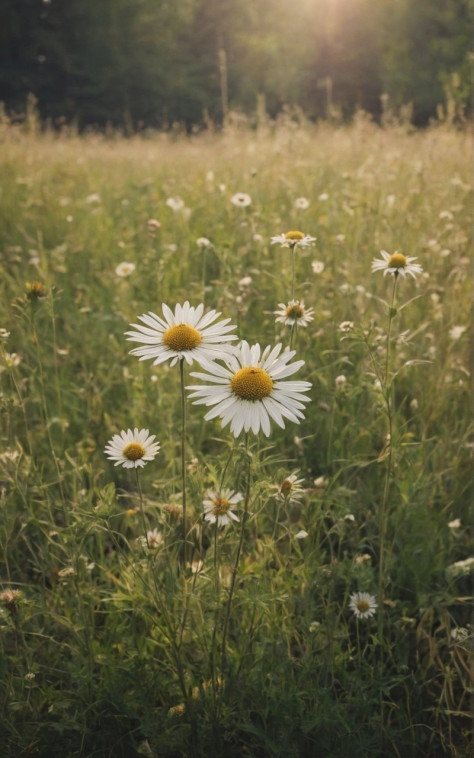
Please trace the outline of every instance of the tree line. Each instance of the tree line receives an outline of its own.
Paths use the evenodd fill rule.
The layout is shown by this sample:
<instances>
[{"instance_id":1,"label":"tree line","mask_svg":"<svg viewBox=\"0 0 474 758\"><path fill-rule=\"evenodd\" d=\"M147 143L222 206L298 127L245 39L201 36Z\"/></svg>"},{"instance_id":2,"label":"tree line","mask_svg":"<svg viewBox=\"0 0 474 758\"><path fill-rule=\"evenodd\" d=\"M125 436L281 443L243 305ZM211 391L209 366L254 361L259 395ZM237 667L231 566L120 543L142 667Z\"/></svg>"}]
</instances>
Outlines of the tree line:
<instances>
[{"instance_id":1,"label":"tree line","mask_svg":"<svg viewBox=\"0 0 474 758\"><path fill-rule=\"evenodd\" d=\"M73 122L79 127L111 125L133 131L142 127L167 128L176 122L190 128L208 123L221 124L231 110L254 114L258 98L272 118L286 106L297 106L312 120L337 114L346 119L359 107L379 119L384 108L398 109L405 104L412 103L414 124L424 125L447 103L459 113L469 106L470 80L471 5L467 0L327 0L2 0L0 11L0 99L10 114L23 112L28 95L37 98L39 115L56 125Z\"/></svg>"}]
</instances>

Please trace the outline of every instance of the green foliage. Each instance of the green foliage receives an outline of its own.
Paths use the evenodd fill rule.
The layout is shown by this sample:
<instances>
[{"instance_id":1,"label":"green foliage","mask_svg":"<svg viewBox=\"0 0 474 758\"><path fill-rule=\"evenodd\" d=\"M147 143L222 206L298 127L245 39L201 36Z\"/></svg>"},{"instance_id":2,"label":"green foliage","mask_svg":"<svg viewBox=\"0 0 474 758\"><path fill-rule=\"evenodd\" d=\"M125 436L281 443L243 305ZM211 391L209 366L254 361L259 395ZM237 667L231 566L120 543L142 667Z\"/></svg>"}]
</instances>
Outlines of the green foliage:
<instances>
[{"instance_id":1,"label":"green foliage","mask_svg":"<svg viewBox=\"0 0 474 758\"><path fill-rule=\"evenodd\" d=\"M0 378L2 424L0 462L0 671L2 756L219 756L361 758L390 755L468 757L470 744L469 679L471 546L469 537L470 475L467 248L470 229L470 203L466 152L470 136L442 125L409 135L401 126L380 130L359 113L352 127L310 126L287 117L256 132L229 127L222 137L122 139L91 134L81 139L1 125ZM297 356L305 361L296 377L313 383L303 422L237 441L218 421L203 422L203 407L186 403L185 463L191 556L182 560L181 401L178 368L137 361L123 333L142 313L186 300L220 310L238 326L239 337L263 345L290 342L290 329L273 318L279 302L288 302L294 261L296 297L315 309L314 320L291 336ZM113 434L136 426L149 428L161 443L160 454L139 473L111 465L102 451ZM202 518L206 491L224 486L246 496L235 510L240 522L218 530ZM397 281L369 269L381 249L416 256L424 273ZM317 237L316 245L295 252L270 244L270 237L292 228ZM378 607L374 617L356 618L348 603L356 591L376 596ZM234 192L247 192L253 200L245 209L231 204ZM147 549L144 531L159 532L157 548ZM182 197L185 208L174 212L165 200ZM116 272L122 261L136 266L125 278ZM294 206L303 195L311 202L305 211Z\"/></svg>"}]
</instances>

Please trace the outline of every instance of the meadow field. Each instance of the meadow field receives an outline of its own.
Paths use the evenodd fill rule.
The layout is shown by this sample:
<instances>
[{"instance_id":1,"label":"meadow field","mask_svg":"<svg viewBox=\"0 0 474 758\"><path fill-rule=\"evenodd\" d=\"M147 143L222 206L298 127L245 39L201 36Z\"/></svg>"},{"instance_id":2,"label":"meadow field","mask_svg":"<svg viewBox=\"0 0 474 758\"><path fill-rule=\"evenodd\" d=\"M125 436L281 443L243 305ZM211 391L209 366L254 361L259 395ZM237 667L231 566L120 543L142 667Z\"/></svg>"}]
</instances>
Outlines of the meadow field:
<instances>
[{"instance_id":1,"label":"meadow field","mask_svg":"<svg viewBox=\"0 0 474 758\"><path fill-rule=\"evenodd\" d=\"M149 134L126 139L113 135L40 132L32 118L25 126L0 123L1 408L0 511L0 741L4 758L220 757L267 758L468 757L471 745L470 691L471 597L474 554L469 541L472 457L469 334L471 209L470 134L441 123L419 132L402 123L381 128L360 114L351 126L315 125L288 115L253 129L235 121L223 134Z\"/></svg>"}]
</instances>

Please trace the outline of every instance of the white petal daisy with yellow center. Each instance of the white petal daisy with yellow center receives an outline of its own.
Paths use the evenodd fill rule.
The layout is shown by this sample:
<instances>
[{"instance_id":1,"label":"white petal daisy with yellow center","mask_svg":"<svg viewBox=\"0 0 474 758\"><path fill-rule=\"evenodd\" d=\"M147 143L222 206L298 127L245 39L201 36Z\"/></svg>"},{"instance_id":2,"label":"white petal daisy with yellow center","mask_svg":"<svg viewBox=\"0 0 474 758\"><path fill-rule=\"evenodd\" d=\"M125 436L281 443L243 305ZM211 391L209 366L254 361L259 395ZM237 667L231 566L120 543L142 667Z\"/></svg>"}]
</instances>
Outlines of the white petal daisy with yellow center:
<instances>
[{"instance_id":1,"label":"white petal daisy with yellow center","mask_svg":"<svg viewBox=\"0 0 474 758\"><path fill-rule=\"evenodd\" d=\"M397 252L391 254L384 250L381 250L382 259L373 259L371 268L372 272L379 271L383 271L384 276L389 275L396 276L400 275L404 277L408 275L414 278L419 274L423 272L421 265L413 262L417 260L417 257L406 256Z\"/></svg>"},{"instance_id":2,"label":"white petal daisy with yellow center","mask_svg":"<svg viewBox=\"0 0 474 758\"><path fill-rule=\"evenodd\" d=\"M279 310L273 312L276 317L275 322L280 322L288 326L293 326L296 324L302 327L307 327L309 323L313 320L314 309L312 308L306 309L303 301L294 300L290 300L287 305L280 303L279 306Z\"/></svg>"},{"instance_id":3,"label":"white petal daisy with yellow center","mask_svg":"<svg viewBox=\"0 0 474 758\"><path fill-rule=\"evenodd\" d=\"M376 598L368 593L362 592L355 592L350 597L349 607L357 618L368 618L374 615L377 605Z\"/></svg>"},{"instance_id":4,"label":"white petal daisy with yellow center","mask_svg":"<svg viewBox=\"0 0 474 758\"><path fill-rule=\"evenodd\" d=\"M190 397L195 404L214 406L205 416L206 421L220 416L223 427L229 423L232 434L236 437L243 431L257 434L261 429L266 436L270 436L270 419L283 429L285 426L284 418L297 423L304 418L304 404L311 400L304 393L310 390L312 384L306 381L286 381L287 378L297 372L304 364L303 360L290 363L296 352L289 350L282 351L282 345L268 346L262 352L259 343L251 346L244 340L238 348L234 348L234 354L225 357L226 366L215 364L203 365L210 373L192 373L191 376L208 383L203 385L195 385L186 387L191 391Z\"/></svg>"},{"instance_id":5,"label":"white petal daisy with yellow center","mask_svg":"<svg viewBox=\"0 0 474 758\"><path fill-rule=\"evenodd\" d=\"M239 192L234 194L231 198L231 202L234 206L241 207L247 207L251 205L252 201L250 196L245 193Z\"/></svg>"},{"instance_id":6,"label":"white petal daisy with yellow center","mask_svg":"<svg viewBox=\"0 0 474 758\"><path fill-rule=\"evenodd\" d=\"M286 502L289 504L294 504L299 502L304 496L305 492L302 486L304 479L302 478L298 479L297 473L293 473L284 479L278 487L278 491L274 498L281 502Z\"/></svg>"},{"instance_id":7,"label":"white petal daisy with yellow center","mask_svg":"<svg viewBox=\"0 0 474 758\"><path fill-rule=\"evenodd\" d=\"M126 431L122 430L119 434L114 435L107 445L104 451L109 460L115 461L114 466L122 465L125 468L133 468L144 467L148 461L154 460L160 449L159 443L155 442L155 435L149 435L149 429L144 429L138 430L136 427L132 432L131 428Z\"/></svg>"},{"instance_id":8,"label":"white petal daisy with yellow center","mask_svg":"<svg viewBox=\"0 0 474 758\"><path fill-rule=\"evenodd\" d=\"M308 247L316 241L316 238L305 234L297 230L293 230L282 234L271 237L271 244L279 244L283 247L294 248L297 246L303 248Z\"/></svg>"},{"instance_id":9,"label":"white petal daisy with yellow center","mask_svg":"<svg viewBox=\"0 0 474 758\"><path fill-rule=\"evenodd\" d=\"M203 501L205 520L212 524L216 523L220 527L226 526L233 520L238 523L239 519L230 508L244 499L242 494L238 492L234 492L229 489L224 489L220 492L209 489L206 494L208 496Z\"/></svg>"},{"instance_id":10,"label":"white petal daisy with yellow center","mask_svg":"<svg viewBox=\"0 0 474 758\"><path fill-rule=\"evenodd\" d=\"M143 324L131 324L137 331L126 332L128 340L142 343L141 347L134 348L131 353L142 360L153 359L153 365L157 365L169 360L171 367L183 358L190 366L194 360L201 364L204 360L212 361L233 350L227 343L238 338L228 333L237 327L229 323L229 318L214 323L221 314L213 310L204 313L204 304L192 307L187 300L183 305L177 304L173 312L166 304L162 304L163 318L151 312L138 317Z\"/></svg>"},{"instance_id":11,"label":"white petal daisy with yellow center","mask_svg":"<svg viewBox=\"0 0 474 758\"><path fill-rule=\"evenodd\" d=\"M309 207L310 203L310 201L305 197L298 197L294 202L295 209L296 208L300 210L305 210Z\"/></svg>"}]
</instances>

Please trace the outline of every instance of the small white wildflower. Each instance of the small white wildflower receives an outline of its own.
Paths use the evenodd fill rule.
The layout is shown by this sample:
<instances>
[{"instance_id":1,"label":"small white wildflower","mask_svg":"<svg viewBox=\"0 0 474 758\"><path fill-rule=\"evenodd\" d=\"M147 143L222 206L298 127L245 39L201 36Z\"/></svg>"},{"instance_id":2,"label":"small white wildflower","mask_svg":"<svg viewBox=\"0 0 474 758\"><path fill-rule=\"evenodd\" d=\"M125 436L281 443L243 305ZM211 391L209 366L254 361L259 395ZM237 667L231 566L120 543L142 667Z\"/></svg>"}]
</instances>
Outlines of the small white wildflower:
<instances>
[{"instance_id":1,"label":"small white wildflower","mask_svg":"<svg viewBox=\"0 0 474 758\"><path fill-rule=\"evenodd\" d=\"M294 202L295 209L296 208L300 210L305 210L309 207L310 203L308 199L305 197L298 197Z\"/></svg>"},{"instance_id":2,"label":"small white wildflower","mask_svg":"<svg viewBox=\"0 0 474 758\"><path fill-rule=\"evenodd\" d=\"M318 261L316 260L311 263L313 273L318 274L322 273L324 271L325 265L322 261Z\"/></svg>"},{"instance_id":3,"label":"small white wildflower","mask_svg":"<svg viewBox=\"0 0 474 758\"><path fill-rule=\"evenodd\" d=\"M355 592L350 597L349 607L357 618L361 618L364 619L373 616L377 607L376 598L368 593L362 592Z\"/></svg>"},{"instance_id":4,"label":"small white wildflower","mask_svg":"<svg viewBox=\"0 0 474 758\"><path fill-rule=\"evenodd\" d=\"M459 326L454 326L449 330L449 334L450 338L454 341L458 340L463 335L466 330L466 326L458 325Z\"/></svg>"},{"instance_id":5,"label":"small white wildflower","mask_svg":"<svg viewBox=\"0 0 474 758\"><path fill-rule=\"evenodd\" d=\"M179 197L169 197L166 201L166 205L174 212L178 212L184 209L185 205L183 200Z\"/></svg>"},{"instance_id":6,"label":"small white wildflower","mask_svg":"<svg viewBox=\"0 0 474 758\"><path fill-rule=\"evenodd\" d=\"M306 538L308 536L308 532L304 531L306 530L301 530L296 534L295 535L295 539L301 540Z\"/></svg>"},{"instance_id":7,"label":"small white wildflower","mask_svg":"<svg viewBox=\"0 0 474 758\"><path fill-rule=\"evenodd\" d=\"M315 487L319 489L323 489L327 487L328 483L328 482L327 478L323 476L318 476L320 477L315 478L314 483Z\"/></svg>"},{"instance_id":8,"label":"small white wildflower","mask_svg":"<svg viewBox=\"0 0 474 758\"><path fill-rule=\"evenodd\" d=\"M96 193L92 193L86 197L85 202L87 204L99 204L101 203L101 199L100 195Z\"/></svg>"},{"instance_id":9,"label":"small white wildflower","mask_svg":"<svg viewBox=\"0 0 474 758\"><path fill-rule=\"evenodd\" d=\"M252 282L252 277L248 276L246 276L239 280L238 285L239 289L244 289L249 287Z\"/></svg>"},{"instance_id":10,"label":"small white wildflower","mask_svg":"<svg viewBox=\"0 0 474 758\"><path fill-rule=\"evenodd\" d=\"M197 246L200 248L207 248L212 246L212 244L208 238L204 237L199 237L196 241Z\"/></svg>"},{"instance_id":11,"label":"small white wildflower","mask_svg":"<svg viewBox=\"0 0 474 758\"><path fill-rule=\"evenodd\" d=\"M231 202L234 206L239 207L247 207L251 205L252 201L251 197L245 193L239 192L234 194L231 198Z\"/></svg>"},{"instance_id":12,"label":"small white wildflower","mask_svg":"<svg viewBox=\"0 0 474 758\"><path fill-rule=\"evenodd\" d=\"M469 629L462 627L456 627L451 630L450 634L451 638L454 642L462 642L466 640L470 635Z\"/></svg>"},{"instance_id":13,"label":"small white wildflower","mask_svg":"<svg viewBox=\"0 0 474 758\"><path fill-rule=\"evenodd\" d=\"M122 278L125 278L129 276L134 272L136 267L134 263L126 262L122 262L116 267L115 271L116 275Z\"/></svg>"},{"instance_id":14,"label":"small white wildflower","mask_svg":"<svg viewBox=\"0 0 474 758\"><path fill-rule=\"evenodd\" d=\"M220 528L231 523L231 519L238 522L239 519L230 508L240 502L244 499L242 494L238 492L233 492L229 489L224 489L220 493L211 489L207 491L207 497L203 502L205 516L204 519L212 524L217 523Z\"/></svg>"},{"instance_id":15,"label":"small white wildflower","mask_svg":"<svg viewBox=\"0 0 474 758\"><path fill-rule=\"evenodd\" d=\"M316 241L316 238L305 234L297 230L294 230L271 237L271 244L280 244L281 246L293 249L297 246L303 248L309 247L311 245Z\"/></svg>"},{"instance_id":16,"label":"small white wildflower","mask_svg":"<svg viewBox=\"0 0 474 758\"><path fill-rule=\"evenodd\" d=\"M448 527L453 530L459 529L461 526L461 520L458 518L456 518L448 523Z\"/></svg>"},{"instance_id":17,"label":"small white wildflower","mask_svg":"<svg viewBox=\"0 0 474 758\"><path fill-rule=\"evenodd\" d=\"M349 332L353 330L354 328L354 322L350 321L344 321L339 324L338 330L342 332Z\"/></svg>"},{"instance_id":18,"label":"small white wildflower","mask_svg":"<svg viewBox=\"0 0 474 758\"><path fill-rule=\"evenodd\" d=\"M335 379L335 384L337 389L341 388L346 384L347 380L345 375L341 374L342 375L338 375Z\"/></svg>"},{"instance_id":19,"label":"small white wildflower","mask_svg":"<svg viewBox=\"0 0 474 758\"><path fill-rule=\"evenodd\" d=\"M372 272L382 270L385 277L388 274L394 276L400 275L404 278L407 274L416 279L416 274L422 273L423 270L420 264L413 262L417 260L416 257L406 256L397 252L391 254L384 250L381 250L382 259L373 259L372 264Z\"/></svg>"}]
</instances>

